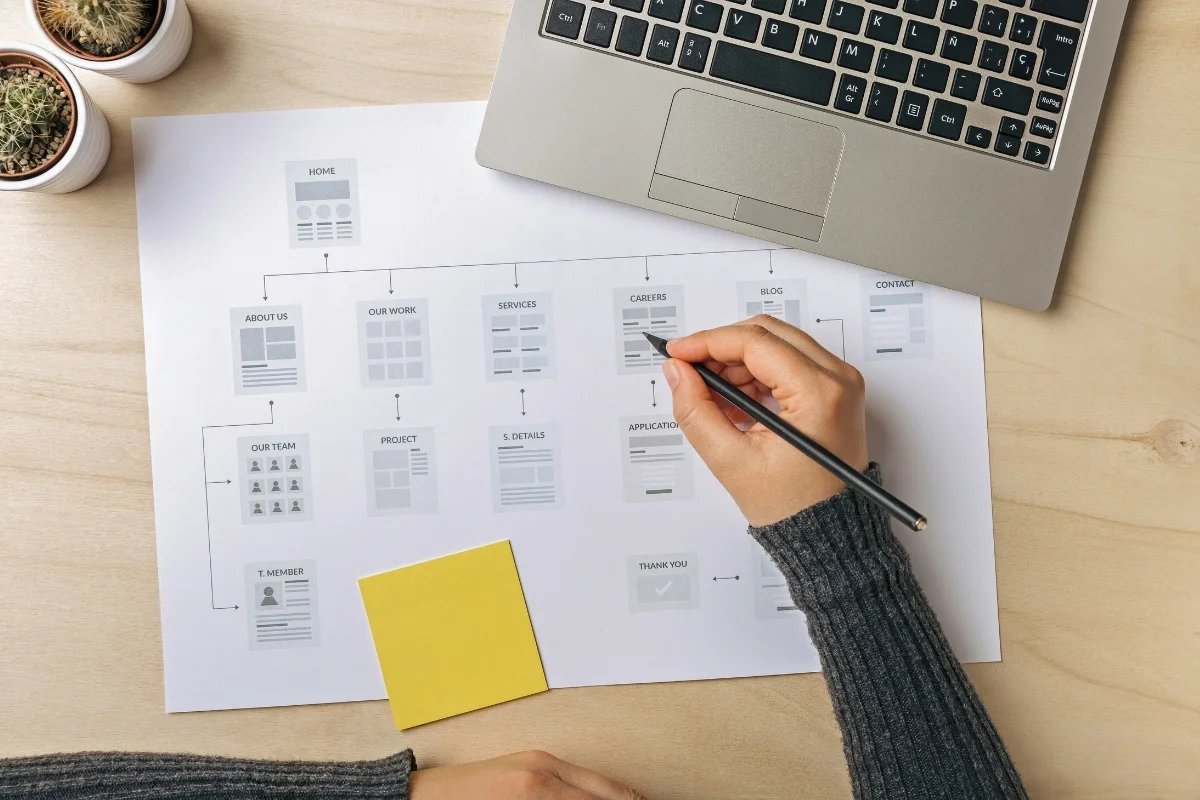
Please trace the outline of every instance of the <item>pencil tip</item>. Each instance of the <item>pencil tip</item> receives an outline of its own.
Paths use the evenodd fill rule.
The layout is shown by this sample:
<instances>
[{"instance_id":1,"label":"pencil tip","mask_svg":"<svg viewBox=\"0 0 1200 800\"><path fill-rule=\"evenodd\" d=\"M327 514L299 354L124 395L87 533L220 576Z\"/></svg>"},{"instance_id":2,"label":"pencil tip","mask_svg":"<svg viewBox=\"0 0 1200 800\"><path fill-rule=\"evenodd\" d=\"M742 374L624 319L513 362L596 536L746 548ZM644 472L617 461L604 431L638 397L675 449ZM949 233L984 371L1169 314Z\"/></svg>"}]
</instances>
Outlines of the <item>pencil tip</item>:
<instances>
[{"instance_id":1,"label":"pencil tip","mask_svg":"<svg viewBox=\"0 0 1200 800\"><path fill-rule=\"evenodd\" d=\"M644 331L643 334L655 351L656 351L665 358L670 358L666 348L668 342L667 340Z\"/></svg>"},{"instance_id":2,"label":"pencil tip","mask_svg":"<svg viewBox=\"0 0 1200 800\"><path fill-rule=\"evenodd\" d=\"M922 518L916 522L915 527L915 531L922 531L926 528L928 523L926 519Z\"/></svg>"}]
</instances>

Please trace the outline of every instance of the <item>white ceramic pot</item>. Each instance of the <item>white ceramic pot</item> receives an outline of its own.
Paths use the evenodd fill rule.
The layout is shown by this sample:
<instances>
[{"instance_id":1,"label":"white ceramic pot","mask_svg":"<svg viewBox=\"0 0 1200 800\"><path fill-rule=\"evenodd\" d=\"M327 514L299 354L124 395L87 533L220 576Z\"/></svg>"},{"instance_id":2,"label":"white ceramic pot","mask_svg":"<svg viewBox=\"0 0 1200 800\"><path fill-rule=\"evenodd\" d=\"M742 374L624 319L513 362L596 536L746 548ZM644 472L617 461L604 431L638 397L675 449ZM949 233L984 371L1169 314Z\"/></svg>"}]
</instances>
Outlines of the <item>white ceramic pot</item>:
<instances>
[{"instance_id":1,"label":"white ceramic pot","mask_svg":"<svg viewBox=\"0 0 1200 800\"><path fill-rule=\"evenodd\" d=\"M75 68L92 71L111 76L130 83L146 83L159 80L174 72L189 52L192 39L192 22L185 0L165 0L162 19L145 43L128 54L107 60L99 60L83 57L64 48L51 37L42 26L36 10L36 0L25 0L29 16L43 43Z\"/></svg>"},{"instance_id":2,"label":"white ceramic pot","mask_svg":"<svg viewBox=\"0 0 1200 800\"><path fill-rule=\"evenodd\" d=\"M83 88L69 67L53 53L35 45L10 41L0 41L0 54L26 54L40 59L59 73L70 89L75 111L75 129L66 151L53 166L44 172L22 179L0 179L0 191L37 191L51 193L66 193L82 188L94 180L108 160L110 149L110 131L105 117Z\"/></svg>"}]
</instances>

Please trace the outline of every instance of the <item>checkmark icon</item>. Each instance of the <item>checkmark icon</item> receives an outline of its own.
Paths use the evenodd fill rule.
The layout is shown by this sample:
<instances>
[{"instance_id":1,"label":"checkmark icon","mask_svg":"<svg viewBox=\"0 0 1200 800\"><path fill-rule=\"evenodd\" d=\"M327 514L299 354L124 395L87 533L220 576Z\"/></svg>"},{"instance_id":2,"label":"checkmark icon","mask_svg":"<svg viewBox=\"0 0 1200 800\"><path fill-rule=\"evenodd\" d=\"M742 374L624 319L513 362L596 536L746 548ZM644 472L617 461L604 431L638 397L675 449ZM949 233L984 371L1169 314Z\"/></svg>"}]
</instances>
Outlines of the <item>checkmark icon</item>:
<instances>
[{"instance_id":1,"label":"checkmark icon","mask_svg":"<svg viewBox=\"0 0 1200 800\"><path fill-rule=\"evenodd\" d=\"M673 584L673 580L666 583L663 587L655 590L656 594L661 597L670 589Z\"/></svg>"}]
</instances>

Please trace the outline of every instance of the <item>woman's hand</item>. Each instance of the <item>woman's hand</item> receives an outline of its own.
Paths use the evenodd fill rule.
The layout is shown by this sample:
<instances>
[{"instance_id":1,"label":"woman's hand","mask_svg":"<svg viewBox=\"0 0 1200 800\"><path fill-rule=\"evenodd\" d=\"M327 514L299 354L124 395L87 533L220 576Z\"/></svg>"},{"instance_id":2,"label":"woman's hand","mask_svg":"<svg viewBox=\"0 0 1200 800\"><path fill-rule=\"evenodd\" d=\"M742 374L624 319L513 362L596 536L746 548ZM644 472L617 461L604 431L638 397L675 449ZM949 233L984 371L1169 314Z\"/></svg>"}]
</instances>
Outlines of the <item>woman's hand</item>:
<instances>
[{"instance_id":1,"label":"woman's hand","mask_svg":"<svg viewBox=\"0 0 1200 800\"><path fill-rule=\"evenodd\" d=\"M739 324L697 333L668 343L668 352L673 358L664 364L665 378L672 389L675 418L691 444L738 505L752 526L775 523L840 492L845 484L759 423L745 429L750 419L711 392L689 362L702 362L761 403L769 395L778 402L781 417L859 470L868 467L865 426L865 388L861 373L820 346L811 336L770 316L759 316Z\"/></svg>"},{"instance_id":2,"label":"woman's hand","mask_svg":"<svg viewBox=\"0 0 1200 800\"><path fill-rule=\"evenodd\" d=\"M486 761L414 771L410 777L410 800L645 800L640 794L596 773L562 761L547 753L532 751L505 756Z\"/></svg>"}]
</instances>

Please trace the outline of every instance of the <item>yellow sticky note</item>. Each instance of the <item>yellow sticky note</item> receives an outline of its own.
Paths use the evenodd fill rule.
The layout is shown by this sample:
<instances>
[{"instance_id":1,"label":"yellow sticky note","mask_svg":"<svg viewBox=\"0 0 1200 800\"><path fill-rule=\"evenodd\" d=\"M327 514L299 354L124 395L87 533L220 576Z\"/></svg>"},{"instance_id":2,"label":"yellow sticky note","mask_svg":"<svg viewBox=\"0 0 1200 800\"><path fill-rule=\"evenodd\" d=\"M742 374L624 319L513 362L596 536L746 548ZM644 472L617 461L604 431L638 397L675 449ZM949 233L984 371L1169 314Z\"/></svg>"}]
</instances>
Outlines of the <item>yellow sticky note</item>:
<instances>
[{"instance_id":1,"label":"yellow sticky note","mask_svg":"<svg viewBox=\"0 0 1200 800\"><path fill-rule=\"evenodd\" d=\"M510 543L504 541L360 579L359 584L397 729L405 729L548 690L547 685Z\"/></svg>"}]
</instances>

